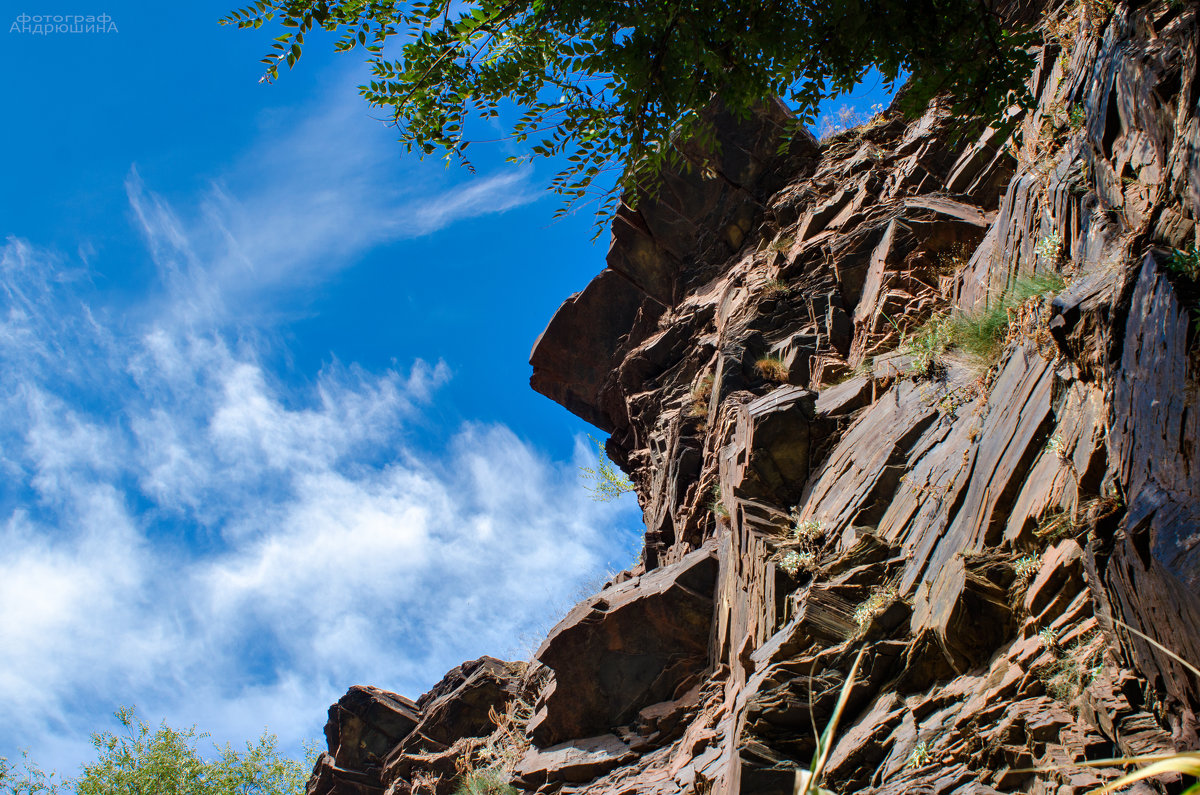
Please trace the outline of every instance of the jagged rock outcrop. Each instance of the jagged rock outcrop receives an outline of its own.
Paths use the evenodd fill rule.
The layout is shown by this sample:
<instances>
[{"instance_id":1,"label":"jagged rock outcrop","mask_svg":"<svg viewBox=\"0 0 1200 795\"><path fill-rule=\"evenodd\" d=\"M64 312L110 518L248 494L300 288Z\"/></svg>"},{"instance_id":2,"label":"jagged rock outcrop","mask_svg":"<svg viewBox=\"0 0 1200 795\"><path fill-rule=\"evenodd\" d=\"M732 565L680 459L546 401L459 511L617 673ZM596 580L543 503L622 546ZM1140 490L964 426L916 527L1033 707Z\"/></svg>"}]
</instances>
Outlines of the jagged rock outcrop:
<instances>
[{"instance_id":1,"label":"jagged rock outcrop","mask_svg":"<svg viewBox=\"0 0 1200 795\"><path fill-rule=\"evenodd\" d=\"M540 747L600 734L630 722L642 708L667 700L696 683L708 664L708 630L712 623L714 587L718 570L712 548L701 548L672 565L655 570L612 587L578 605L554 629L534 657L555 673L542 695L528 730L532 739Z\"/></svg>"},{"instance_id":2,"label":"jagged rock outcrop","mask_svg":"<svg viewBox=\"0 0 1200 795\"><path fill-rule=\"evenodd\" d=\"M354 690L343 700L309 793L444 792L461 769L487 765L523 791L575 793L793 793L857 658L862 657L830 759L826 786L843 793L1081 793L1118 772L1079 763L1109 756L1198 748L1199 681L1125 625L1200 663L1200 348L1196 224L1200 216L1200 9L1195 2L1103 3L1089 0L1026 8L1045 36L1031 84L1036 104L970 140L955 140L956 123L937 102L912 122L891 112L822 143L804 137L777 154L778 107L747 126L720 125L726 143L714 172L670 177L660 198L619 212L605 270L557 312L534 349L532 386L612 434L606 449L635 482L646 522L644 561L577 608L554 630L527 669L509 668L477 702L457 683L413 703L373 691ZM993 341L994 352L945 343L953 327ZM481 752L488 729L513 737L506 760ZM441 713L473 716L422 729L441 698Z\"/></svg>"},{"instance_id":3,"label":"jagged rock outcrop","mask_svg":"<svg viewBox=\"0 0 1200 795\"><path fill-rule=\"evenodd\" d=\"M429 794L451 793L459 759L483 746L496 729L494 716L504 714L511 702L527 697L533 680L527 665L484 657L464 663L446 674L440 682L415 702L396 694L369 687L354 687L330 709L325 731L329 750L318 758L307 792L335 795L378 795L385 792L396 795L420 791L414 784L420 784Z\"/></svg>"}]
</instances>

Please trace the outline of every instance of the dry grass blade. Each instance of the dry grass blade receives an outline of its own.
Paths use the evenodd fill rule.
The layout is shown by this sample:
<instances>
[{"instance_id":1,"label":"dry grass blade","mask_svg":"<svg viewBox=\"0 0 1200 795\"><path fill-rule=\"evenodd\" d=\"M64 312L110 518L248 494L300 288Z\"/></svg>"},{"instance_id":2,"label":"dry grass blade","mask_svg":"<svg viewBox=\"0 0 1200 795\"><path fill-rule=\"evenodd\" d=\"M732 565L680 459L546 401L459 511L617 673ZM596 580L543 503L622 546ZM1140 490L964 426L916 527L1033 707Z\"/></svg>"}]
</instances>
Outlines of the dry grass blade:
<instances>
[{"instance_id":1,"label":"dry grass blade","mask_svg":"<svg viewBox=\"0 0 1200 795\"><path fill-rule=\"evenodd\" d=\"M842 714L844 710L865 649L860 649L842 687L838 699L831 717L819 739L813 766L807 777L801 792L805 795L816 795L821 792L820 784L832 745L832 741Z\"/></svg>"},{"instance_id":2,"label":"dry grass blade","mask_svg":"<svg viewBox=\"0 0 1200 795\"><path fill-rule=\"evenodd\" d=\"M1088 793L1088 795L1106 795L1137 781L1169 773L1178 773L1200 778L1200 752L1186 752L1167 756L1138 769ZM1150 757L1134 757L1123 760L1123 763L1145 763Z\"/></svg>"},{"instance_id":3,"label":"dry grass blade","mask_svg":"<svg viewBox=\"0 0 1200 795\"><path fill-rule=\"evenodd\" d=\"M1113 618L1113 622L1130 632L1136 635L1181 664L1199 678L1200 676L1200 670L1180 656L1145 634L1123 622L1117 619Z\"/></svg>"}]
</instances>

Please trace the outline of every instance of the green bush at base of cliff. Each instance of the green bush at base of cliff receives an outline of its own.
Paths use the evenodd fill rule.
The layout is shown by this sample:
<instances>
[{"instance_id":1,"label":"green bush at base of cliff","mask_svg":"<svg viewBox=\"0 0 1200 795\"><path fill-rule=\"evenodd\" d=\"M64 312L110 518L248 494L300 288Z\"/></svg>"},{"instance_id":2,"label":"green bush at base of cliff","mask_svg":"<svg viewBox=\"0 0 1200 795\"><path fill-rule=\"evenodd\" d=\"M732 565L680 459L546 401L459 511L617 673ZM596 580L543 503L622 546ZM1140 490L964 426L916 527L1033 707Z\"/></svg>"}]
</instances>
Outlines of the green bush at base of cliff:
<instances>
[{"instance_id":1,"label":"green bush at base of cliff","mask_svg":"<svg viewBox=\"0 0 1200 795\"><path fill-rule=\"evenodd\" d=\"M216 758L206 759L196 748L197 741L208 736L190 728L177 731L164 723L154 730L140 719L133 707L122 707L115 714L123 728L122 733L100 732L92 734L92 743L98 754L97 760L83 765L82 774L76 779L64 779L43 771L26 757L21 770L0 757L0 795L62 795L71 791L77 795L127 795L131 793L170 793L174 795L302 795L313 761L294 760L280 754L275 736L267 733L240 752L229 746L215 748Z\"/></svg>"}]
</instances>

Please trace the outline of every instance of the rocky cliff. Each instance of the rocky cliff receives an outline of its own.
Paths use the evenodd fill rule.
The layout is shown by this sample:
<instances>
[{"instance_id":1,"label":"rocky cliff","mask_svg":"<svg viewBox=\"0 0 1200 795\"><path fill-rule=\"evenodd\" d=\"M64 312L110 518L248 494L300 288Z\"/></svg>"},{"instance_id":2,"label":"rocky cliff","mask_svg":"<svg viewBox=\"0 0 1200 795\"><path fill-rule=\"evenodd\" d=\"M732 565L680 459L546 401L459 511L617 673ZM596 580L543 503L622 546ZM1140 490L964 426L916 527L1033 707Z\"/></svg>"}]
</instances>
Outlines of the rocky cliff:
<instances>
[{"instance_id":1,"label":"rocky cliff","mask_svg":"<svg viewBox=\"0 0 1200 795\"><path fill-rule=\"evenodd\" d=\"M902 793L1083 792L1119 771L1079 766L1084 760L1196 747L1200 684L1138 632L1200 663L1200 394L1198 378L1196 223L1200 215L1200 9L1194 1L1134 5L1090 0L1034 8L1045 38L1031 82L1037 105L968 140L937 103L913 121L891 112L821 143L805 136L778 154L779 107L744 125L718 118L722 144L717 169L668 177L660 196L616 217L606 269L559 309L533 350L533 387L611 434L607 450L635 482L646 525L644 560L569 613L529 663L466 662L416 702L371 688L354 688L329 712L328 747L309 785L310 794L450 793L467 777L483 792L507 783L526 793L792 793L860 653L828 768L827 786L841 792Z\"/></svg>"}]
</instances>

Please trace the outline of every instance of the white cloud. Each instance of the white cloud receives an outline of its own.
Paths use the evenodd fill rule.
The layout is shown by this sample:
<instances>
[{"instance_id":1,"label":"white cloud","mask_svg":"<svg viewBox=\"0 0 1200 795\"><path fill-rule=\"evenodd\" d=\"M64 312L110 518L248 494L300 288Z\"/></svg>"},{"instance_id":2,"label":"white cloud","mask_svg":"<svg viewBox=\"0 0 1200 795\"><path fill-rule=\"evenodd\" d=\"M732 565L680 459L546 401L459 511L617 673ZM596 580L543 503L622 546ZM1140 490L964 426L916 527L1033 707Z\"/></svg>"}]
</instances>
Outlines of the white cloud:
<instances>
[{"instance_id":1,"label":"white cloud","mask_svg":"<svg viewBox=\"0 0 1200 795\"><path fill-rule=\"evenodd\" d=\"M459 220L503 211L535 200L540 195L530 184L531 169L527 167L516 171L503 172L474 182L460 189L448 191L430 201L407 208L398 224L406 236L418 236L430 233Z\"/></svg>"},{"instance_id":2,"label":"white cloud","mask_svg":"<svg viewBox=\"0 0 1200 795\"><path fill-rule=\"evenodd\" d=\"M249 739L267 726L287 743L318 735L328 704L353 683L373 683L415 696L463 658L512 652L520 635L543 628L585 579L630 560L635 506L593 502L577 477L577 463L552 461L504 426L470 423L448 431L441 446L418 448L408 436L452 377L446 363L414 360L409 368L375 372L334 360L298 390L270 370L272 332L254 320L287 311L277 292L294 283L325 278L380 241L431 232L447 224L531 201L526 172L509 172L423 197L385 187L389 175L374 176L375 153L338 111L314 120L254 162L255 187L234 199L229 186L217 186L197 214L179 213L131 172L126 199L160 277L135 304L110 308L87 274L17 238L0 248L0 475L0 715L0 756L28 746L49 767L77 761L90 732L119 704L137 703L148 719L199 725L219 741ZM319 136L341 143L333 155L312 143ZM226 182L247 182L247 165Z\"/></svg>"},{"instance_id":3,"label":"white cloud","mask_svg":"<svg viewBox=\"0 0 1200 795\"><path fill-rule=\"evenodd\" d=\"M477 177L462 169L446 169L438 162L419 163L414 157L398 158L398 145L386 127L368 116L368 107L357 94L350 72L332 83L318 110L299 120L282 113L264 127L261 138L229 172L214 180L195 212L182 217L145 186L135 167L125 184L134 219L172 292L170 299L179 323L229 322L251 307L261 315L263 298L311 286L347 267L374 246L433 234L457 222L506 211L536 201L547 193L534 185L532 168L514 166Z\"/></svg>"}]
</instances>

